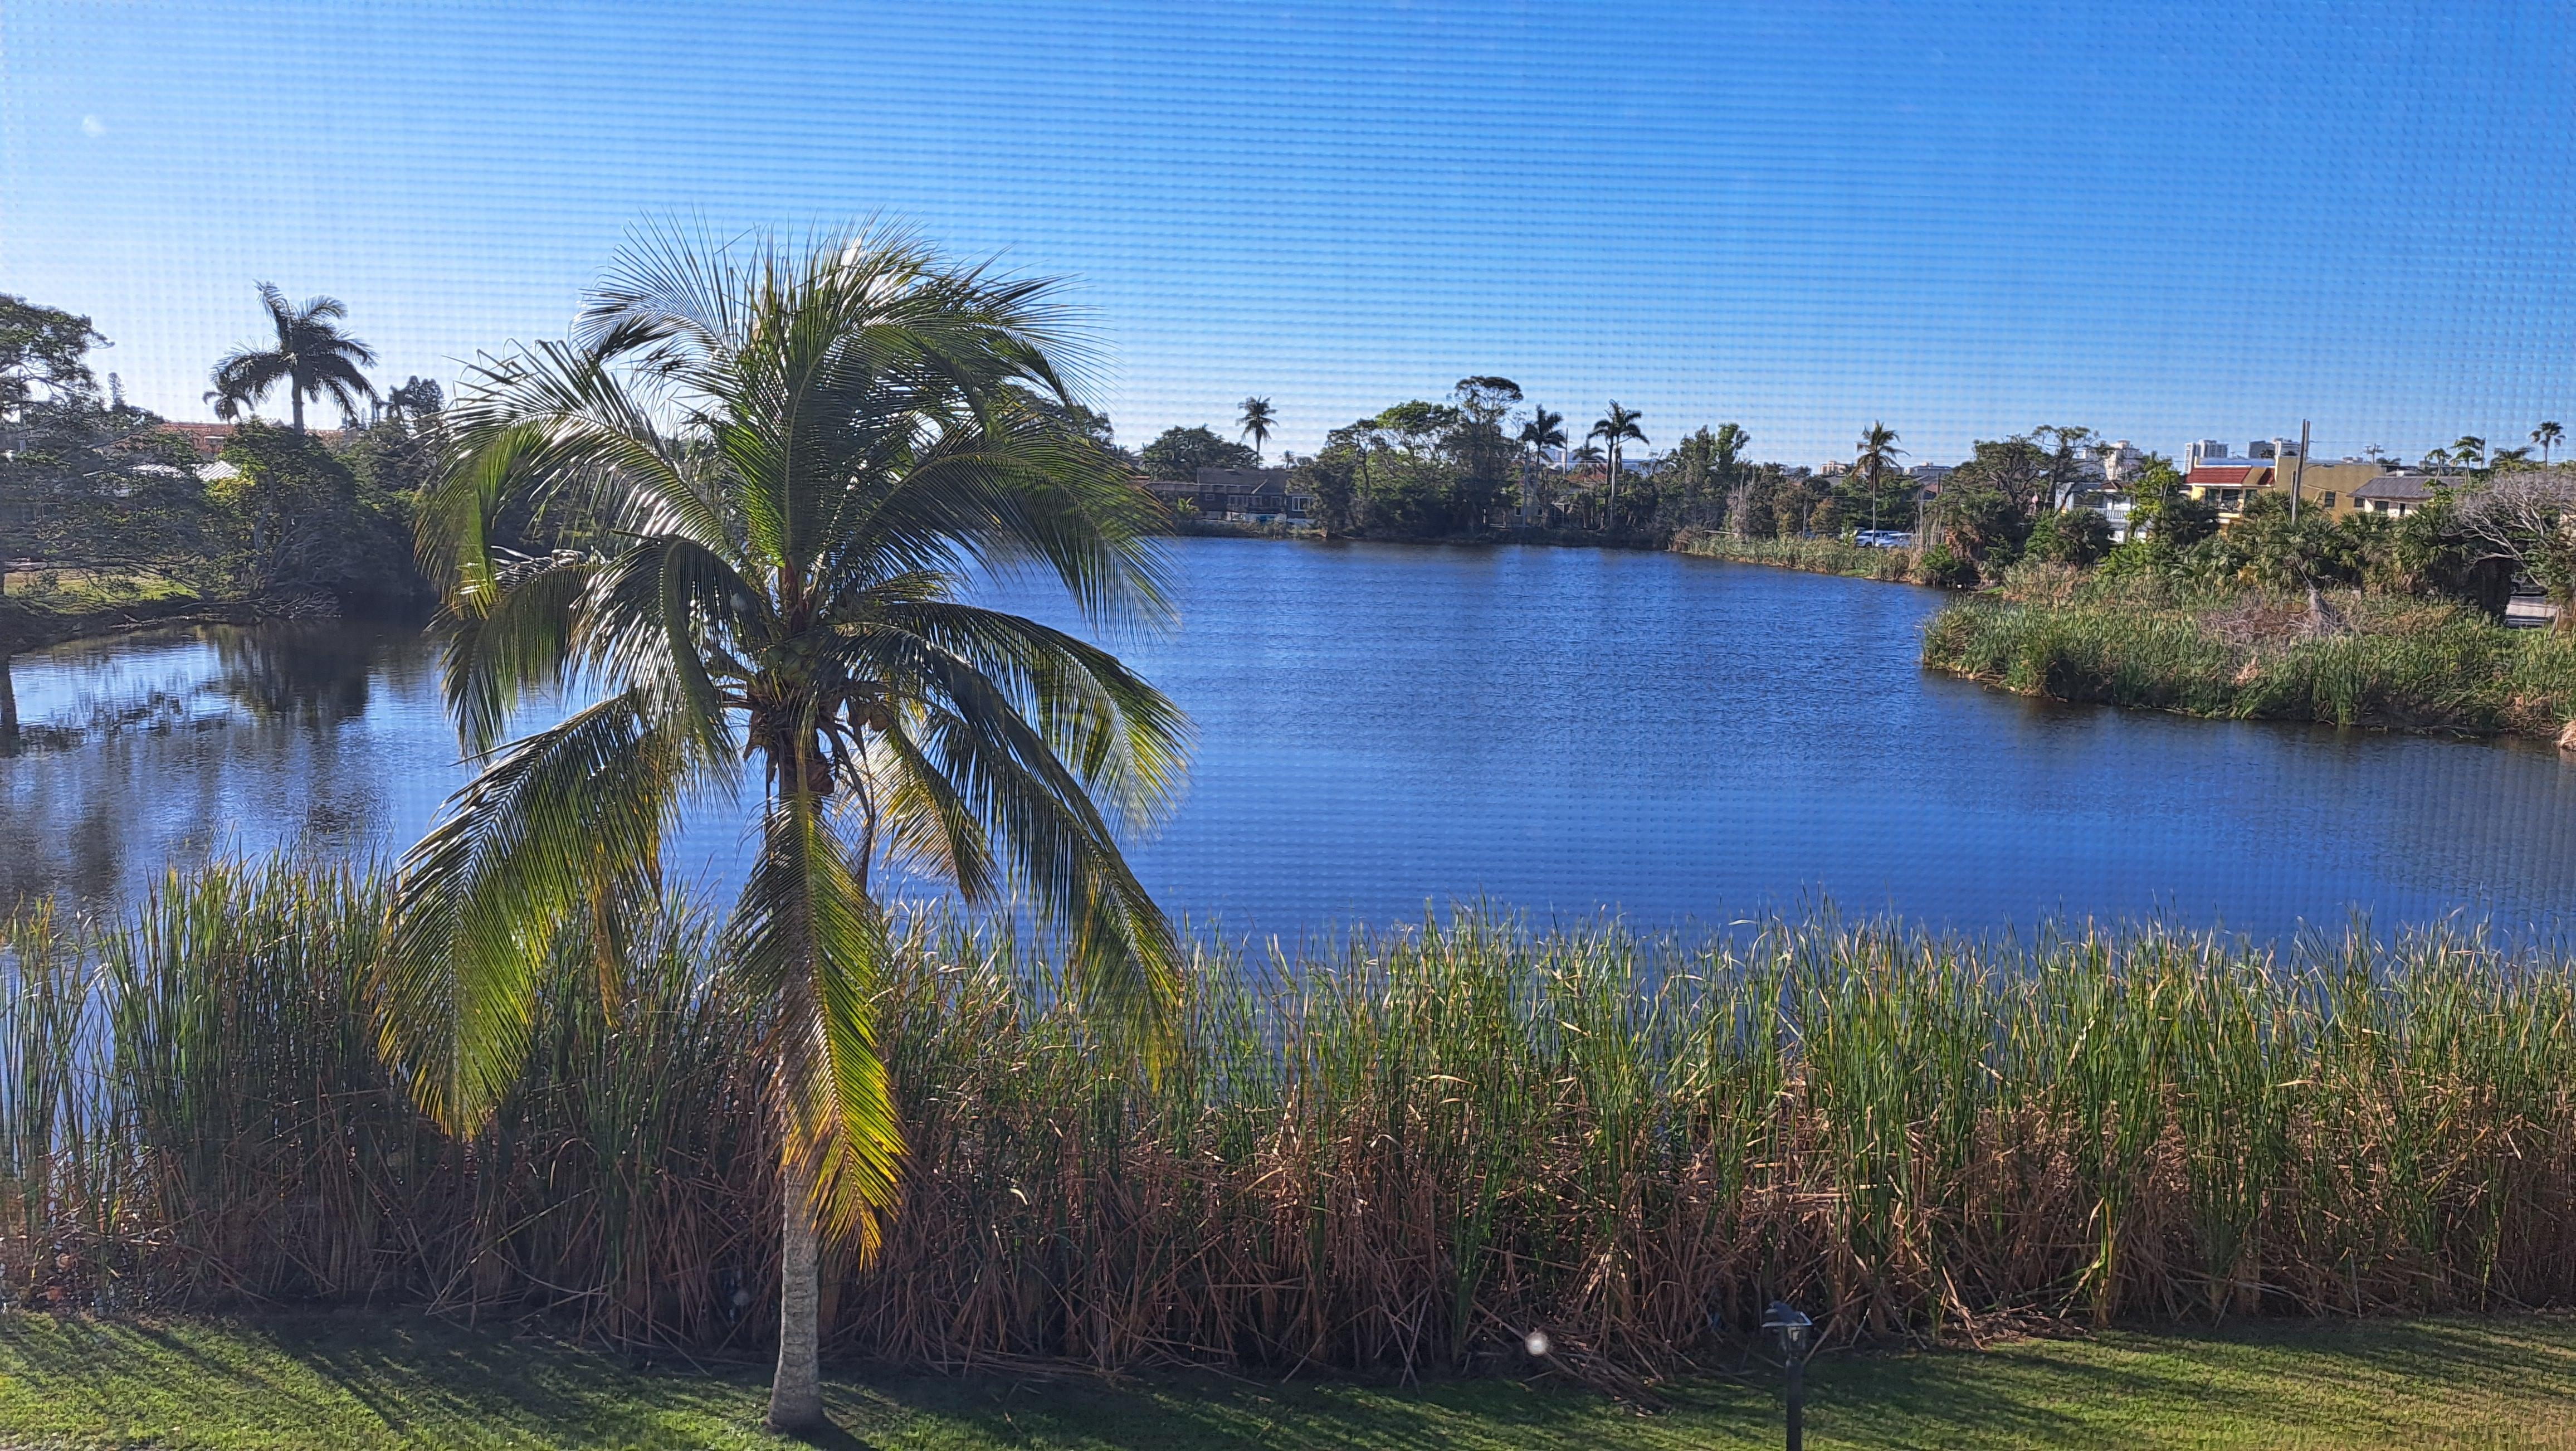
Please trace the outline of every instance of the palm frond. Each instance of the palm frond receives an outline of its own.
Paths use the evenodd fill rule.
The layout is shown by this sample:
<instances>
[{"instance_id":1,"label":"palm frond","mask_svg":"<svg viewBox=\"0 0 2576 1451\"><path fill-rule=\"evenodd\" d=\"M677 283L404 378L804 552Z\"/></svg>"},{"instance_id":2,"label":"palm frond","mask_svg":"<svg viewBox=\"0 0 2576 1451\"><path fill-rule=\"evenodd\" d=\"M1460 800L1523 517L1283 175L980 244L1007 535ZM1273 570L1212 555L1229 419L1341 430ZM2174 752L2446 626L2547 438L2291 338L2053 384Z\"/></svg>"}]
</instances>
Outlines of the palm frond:
<instances>
[{"instance_id":1,"label":"palm frond","mask_svg":"<svg viewBox=\"0 0 2576 1451\"><path fill-rule=\"evenodd\" d=\"M651 892L663 834L689 785L718 768L657 728L637 696L612 696L510 746L450 800L440 819L399 864L392 938L386 961L380 1036L388 1058L423 1109L459 1130L480 1120L517 1071L527 1052L539 969L555 937L578 909L607 890Z\"/></svg>"},{"instance_id":2,"label":"palm frond","mask_svg":"<svg viewBox=\"0 0 2576 1451\"><path fill-rule=\"evenodd\" d=\"M774 1025L777 1096L789 1153L813 1174L819 1219L834 1233L856 1236L862 1260L872 1255L882 1236L881 1219L896 1205L903 1142L875 1029L875 1001L888 959L884 922L860 884L860 873L809 792L785 791L763 817L760 852L727 930L728 957L740 982L759 999L778 1004Z\"/></svg>"}]
</instances>

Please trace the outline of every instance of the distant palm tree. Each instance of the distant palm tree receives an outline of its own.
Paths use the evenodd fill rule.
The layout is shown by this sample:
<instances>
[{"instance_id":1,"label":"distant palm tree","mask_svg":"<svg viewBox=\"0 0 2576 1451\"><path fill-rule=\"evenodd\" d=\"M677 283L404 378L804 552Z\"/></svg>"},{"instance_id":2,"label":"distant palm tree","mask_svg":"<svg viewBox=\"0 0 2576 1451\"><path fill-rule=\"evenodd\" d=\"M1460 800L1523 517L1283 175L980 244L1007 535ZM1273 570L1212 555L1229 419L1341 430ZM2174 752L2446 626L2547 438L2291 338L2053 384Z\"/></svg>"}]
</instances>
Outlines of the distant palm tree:
<instances>
[{"instance_id":1,"label":"distant palm tree","mask_svg":"<svg viewBox=\"0 0 2576 1451\"><path fill-rule=\"evenodd\" d=\"M1636 411L1624 409L1615 399L1610 402L1607 413L1592 426L1586 438L1598 438L1606 441L1608 464L1608 502L1610 511L1615 517L1617 484L1623 444L1627 441L1650 442L1638 427L1642 415Z\"/></svg>"},{"instance_id":2,"label":"distant palm tree","mask_svg":"<svg viewBox=\"0 0 2576 1451\"><path fill-rule=\"evenodd\" d=\"M359 368L375 364L376 356L368 346L342 333L336 324L347 315L345 305L334 297L317 297L295 307L274 284L262 282L258 290L277 333L274 349L237 349L217 363L213 373L214 388L206 395L219 419L232 422L282 381L288 385L294 430L305 430L304 405L306 397L330 396L346 414L354 414L357 398L373 399L376 393Z\"/></svg>"},{"instance_id":3,"label":"distant palm tree","mask_svg":"<svg viewBox=\"0 0 2576 1451\"><path fill-rule=\"evenodd\" d=\"M2531 441L2542 450L2544 468L2548 466L2550 454L2555 444L2563 439L2564 433L2561 423L2553 421L2543 421L2530 434Z\"/></svg>"},{"instance_id":4,"label":"distant palm tree","mask_svg":"<svg viewBox=\"0 0 2576 1451\"><path fill-rule=\"evenodd\" d=\"M2428 474L2441 472L2453 466L2454 459L2450 451L2437 446L2424 454L2419 466Z\"/></svg>"},{"instance_id":5,"label":"distant palm tree","mask_svg":"<svg viewBox=\"0 0 2576 1451\"><path fill-rule=\"evenodd\" d=\"M1238 435L1251 437L1257 458L1272 431L1276 417L1269 399L1251 396L1243 401L1239 421L1242 432Z\"/></svg>"},{"instance_id":6,"label":"distant palm tree","mask_svg":"<svg viewBox=\"0 0 2576 1451\"><path fill-rule=\"evenodd\" d=\"M784 1187L780 1345L769 1423L799 1433L819 1427L817 1240L827 1229L872 1252L897 1198L902 1139L875 1014L892 947L868 874L880 857L945 875L970 903L1010 888L1067 945L1073 1000L1150 1045L1162 1041L1178 984L1175 933L1123 859L1114 832L1164 809L1182 773L1186 718L1110 654L1072 634L957 599L968 577L1017 564L1053 574L1095 620L1152 619L1165 609L1150 546L1151 506L1073 420L1053 355L1064 342L1047 284L962 270L902 236L855 235L797 250L646 243L593 291L575 342L541 344L470 374L451 419L457 458L422 507L422 556L445 580L451 625L444 685L467 757L485 763L401 864L388 969L385 1045L427 1110L458 1127L485 1118L522 1066L548 944L599 926L610 903L652 896L662 843L690 801L745 792L763 804L746 878L725 934L730 981L766 1005L765 1059ZM492 521L505 512L559 494L607 524L598 552L515 555L496 547ZM599 693L558 725L501 744L521 698L556 688Z\"/></svg>"},{"instance_id":7,"label":"distant palm tree","mask_svg":"<svg viewBox=\"0 0 2576 1451\"><path fill-rule=\"evenodd\" d=\"M1881 422L1873 422L1859 439L1855 467L1863 472L1872 503L1872 530L1877 530L1879 522L1879 482L1884 469L1897 457L1905 455L1905 451L1895 448L1899 435Z\"/></svg>"},{"instance_id":8,"label":"distant palm tree","mask_svg":"<svg viewBox=\"0 0 2576 1451\"><path fill-rule=\"evenodd\" d=\"M1517 439L1535 455L1550 447L1563 447L1568 440L1563 428L1564 416L1539 406L1521 428Z\"/></svg>"},{"instance_id":9,"label":"distant palm tree","mask_svg":"<svg viewBox=\"0 0 2576 1451\"><path fill-rule=\"evenodd\" d=\"M1564 415L1536 405L1531 416L1523 425L1517 439L1529 451L1524 466L1524 504L1531 502L1535 491L1535 469L1545 450L1552 447L1561 448L1567 443L1567 436L1563 429Z\"/></svg>"},{"instance_id":10,"label":"distant palm tree","mask_svg":"<svg viewBox=\"0 0 2576 1451\"><path fill-rule=\"evenodd\" d=\"M2486 440L2475 436L2463 436L2451 445L2450 455L2454 463L2469 467L2476 467L2483 462L2486 449Z\"/></svg>"}]
</instances>

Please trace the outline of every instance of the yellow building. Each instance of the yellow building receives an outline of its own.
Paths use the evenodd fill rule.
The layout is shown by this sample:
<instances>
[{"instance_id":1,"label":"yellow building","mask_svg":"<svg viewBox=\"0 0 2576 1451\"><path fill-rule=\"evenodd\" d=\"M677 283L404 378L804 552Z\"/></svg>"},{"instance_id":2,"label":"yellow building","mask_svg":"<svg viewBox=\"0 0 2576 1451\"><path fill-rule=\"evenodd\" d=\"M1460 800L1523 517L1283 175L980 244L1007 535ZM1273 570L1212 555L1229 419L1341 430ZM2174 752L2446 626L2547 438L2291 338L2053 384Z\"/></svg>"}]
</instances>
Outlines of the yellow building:
<instances>
[{"instance_id":1,"label":"yellow building","mask_svg":"<svg viewBox=\"0 0 2576 1451\"><path fill-rule=\"evenodd\" d=\"M2190 496L2216 504L2221 525L2233 523L2254 496L2297 488L2301 510L2319 510L2337 519L2359 512L2402 515L2421 505L2433 486L2459 482L2392 470L2375 460L2308 461L2303 470L2295 458L2283 462L2235 460L2215 461L2195 466L2185 478Z\"/></svg>"}]
</instances>

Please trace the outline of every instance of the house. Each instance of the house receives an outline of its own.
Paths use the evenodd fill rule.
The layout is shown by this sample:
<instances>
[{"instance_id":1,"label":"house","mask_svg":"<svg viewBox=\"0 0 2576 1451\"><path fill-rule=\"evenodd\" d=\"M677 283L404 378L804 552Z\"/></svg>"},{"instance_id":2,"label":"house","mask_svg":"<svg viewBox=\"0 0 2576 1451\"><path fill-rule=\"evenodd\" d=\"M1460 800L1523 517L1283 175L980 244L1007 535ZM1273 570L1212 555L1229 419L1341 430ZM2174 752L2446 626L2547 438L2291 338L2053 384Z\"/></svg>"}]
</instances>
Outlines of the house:
<instances>
[{"instance_id":1,"label":"house","mask_svg":"<svg viewBox=\"0 0 2576 1451\"><path fill-rule=\"evenodd\" d=\"M1305 492L1292 492L1291 470L1283 468L1230 469L1224 468L1199 468L1193 481L1146 480L1145 487L1177 512L1184 504L1201 517L1268 523L1302 521L1309 516L1313 497Z\"/></svg>"},{"instance_id":2,"label":"house","mask_svg":"<svg viewBox=\"0 0 2576 1451\"><path fill-rule=\"evenodd\" d=\"M158 426L160 432L185 440L202 460L215 460L236 429L236 424L226 423L164 422ZM350 441L356 436L345 429L308 429L310 436L331 447L337 447Z\"/></svg>"},{"instance_id":3,"label":"house","mask_svg":"<svg viewBox=\"0 0 2576 1451\"><path fill-rule=\"evenodd\" d=\"M2234 522L2251 498L2274 485L2274 465L2249 459L2220 457L2193 464L2185 478L2185 485L2191 497L2215 504L2222 524Z\"/></svg>"},{"instance_id":4,"label":"house","mask_svg":"<svg viewBox=\"0 0 2576 1451\"><path fill-rule=\"evenodd\" d=\"M2352 511L2402 518L2424 507L2430 502L2433 490L2452 486L2459 481L2414 473L2383 473L2350 491L2347 497Z\"/></svg>"},{"instance_id":5,"label":"house","mask_svg":"<svg viewBox=\"0 0 2576 1451\"><path fill-rule=\"evenodd\" d=\"M2185 478L2191 496L2212 501L2217 506L2221 524L2233 523L2251 499L2266 491L2295 489L2302 510L2320 510L2333 519L2364 512L2403 516L2424 504L2432 488L2456 486L2461 480L2395 472L2379 460L2347 458L2331 462L2299 459L2292 443L2285 458L2276 454L2273 459L2217 458L2198 463Z\"/></svg>"},{"instance_id":6,"label":"house","mask_svg":"<svg viewBox=\"0 0 2576 1451\"><path fill-rule=\"evenodd\" d=\"M2355 496L2358 490L2390 473L2379 460L2347 458L2332 462L2310 459L2302 466L2294 456L2284 468L2285 482L2296 489L2303 509L2322 509L2337 519L2357 511Z\"/></svg>"}]
</instances>

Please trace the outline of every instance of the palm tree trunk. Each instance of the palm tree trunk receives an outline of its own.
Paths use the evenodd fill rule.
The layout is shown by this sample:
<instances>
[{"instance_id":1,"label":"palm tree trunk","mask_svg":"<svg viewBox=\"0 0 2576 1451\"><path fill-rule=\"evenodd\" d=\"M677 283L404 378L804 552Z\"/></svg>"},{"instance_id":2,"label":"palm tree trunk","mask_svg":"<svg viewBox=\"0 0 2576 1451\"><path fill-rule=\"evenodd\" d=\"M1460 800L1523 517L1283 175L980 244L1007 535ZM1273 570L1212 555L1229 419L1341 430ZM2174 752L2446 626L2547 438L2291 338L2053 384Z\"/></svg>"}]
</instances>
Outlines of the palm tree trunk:
<instances>
[{"instance_id":1,"label":"palm tree trunk","mask_svg":"<svg viewBox=\"0 0 2576 1451\"><path fill-rule=\"evenodd\" d=\"M795 1435L821 1429L825 1424L819 1384L819 1313L818 1228L813 1207L814 1176L810 1168L791 1161L782 1172L781 1311L779 1350L767 1420L770 1430Z\"/></svg>"},{"instance_id":2,"label":"palm tree trunk","mask_svg":"<svg viewBox=\"0 0 2576 1451\"><path fill-rule=\"evenodd\" d=\"M304 402L302 390L295 386L295 381L290 379L290 394L293 430L300 434L305 431Z\"/></svg>"}]
</instances>

